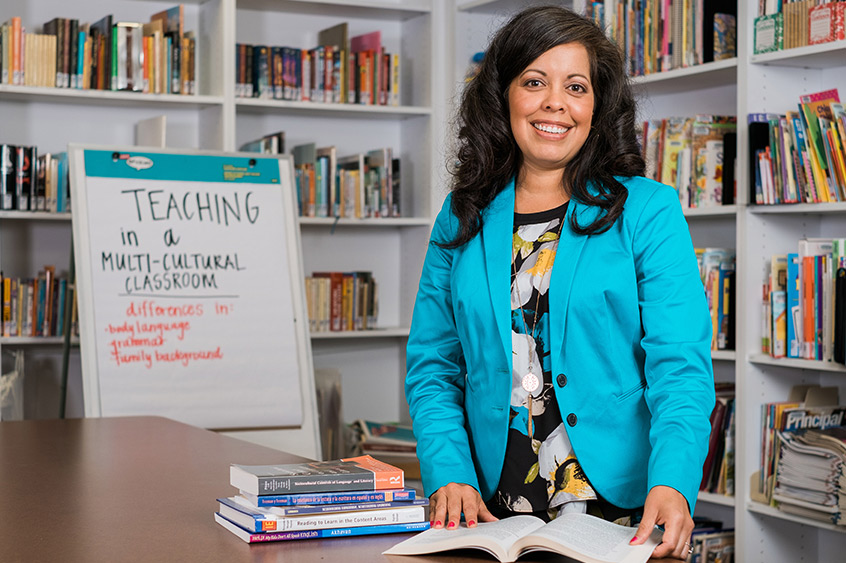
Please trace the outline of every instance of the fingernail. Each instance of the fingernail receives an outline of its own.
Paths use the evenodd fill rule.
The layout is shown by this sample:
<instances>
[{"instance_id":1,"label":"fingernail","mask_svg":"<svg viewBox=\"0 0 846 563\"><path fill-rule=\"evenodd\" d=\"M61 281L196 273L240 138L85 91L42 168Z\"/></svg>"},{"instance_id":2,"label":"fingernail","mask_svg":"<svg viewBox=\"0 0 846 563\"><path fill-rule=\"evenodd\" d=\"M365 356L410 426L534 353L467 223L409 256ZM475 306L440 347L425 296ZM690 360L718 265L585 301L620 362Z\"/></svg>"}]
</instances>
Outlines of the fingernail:
<instances>
[{"instance_id":1,"label":"fingernail","mask_svg":"<svg viewBox=\"0 0 846 563\"><path fill-rule=\"evenodd\" d=\"M637 541L638 540L637 536L636 536L632 538L629 543L631 544Z\"/></svg>"},{"instance_id":2,"label":"fingernail","mask_svg":"<svg viewBox=\"0 0 846 563\"><path fill-rule=\"evenodd\" d=\"M441 527L443 525L441 521L436 521L434 524L435 527Z\"/></svg>"},{"instance_id":3,"label":"fingernail","mask_svg":"<svg viewBox=\"0 0 846 563\"><path fill-rule=\"evenodd\" d=\"M467 523L468 527L475 527L476 523L474 520L469 520Z\"/></svg>"},{"instance_id":4,"label":"fingernail","mask_svg":"<svg viewBox=\"0 0 846 563\"><path fill-rule=\"evenodd\" d=\"M448 527L448 528L452 528L455 527L455 522L449 522Z\"/></svg>"}]
</instances>

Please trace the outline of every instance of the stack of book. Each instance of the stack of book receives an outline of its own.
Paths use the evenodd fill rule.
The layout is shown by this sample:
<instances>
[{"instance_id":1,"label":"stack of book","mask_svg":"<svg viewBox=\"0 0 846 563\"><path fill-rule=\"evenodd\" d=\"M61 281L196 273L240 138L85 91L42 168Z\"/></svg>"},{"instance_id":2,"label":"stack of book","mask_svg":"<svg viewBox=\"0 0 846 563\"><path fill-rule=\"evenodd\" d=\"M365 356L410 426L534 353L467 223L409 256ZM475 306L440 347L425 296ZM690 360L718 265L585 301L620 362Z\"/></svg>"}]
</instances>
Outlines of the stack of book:
<instances>
[{"instance_id":1,"label":"stack of book","mask_svg":"<svg viewBox=\"0 0 846 563\"><path fill-rule=\"evenodd\" d=\"M795 385L786 401L766 403L762 407L761 467L757 477L758 491L751 491L753 500L771 505L791 514L839 525L846 525L844 514L846 510L846 475L842 472L846 461L846 405L839 404L839 395L837 387L823 387L815 385Z\"/></svg>"},{"instance_id":2,"label":"stack of book","mask_svg":"<svg viewBox=\"0 0 846 563\"><path fill-rule=\"evenodd\" d=\"M734 446L735 424L735 385L731 382L717 382L715 386L716 402L710 418L711 426L711 432L709 440L709 450L703 465L703 476L700 486L700 491L729 496L734 496Z\"/></svg>"},{"instance_id":3,"label":"stack of book","mask_svg":"<svg viewBox=\"0 0 846 563\"><path fill-rule=\"evenodd\" d=\"M111 13L90 24L76 19L56 17L41 25L40 33L32 32L40 26L25 24L20 17L12 17L0 26L0 81L3 85L130 91L161 94L196 94L197 83L195 54L196 33L184 30L184 7L180 4L152 15L149 22L119 21Z\"/></svg>"},{"instance_id":4,"label":"stack of book","mask_svg":"<svg viewBox=\"0 0 846 563\"><path fill-rule=\"evenodd\" d=\"M778 113L749 113L748 118L750 200L759 205L794 203L821 203L846 201L846 113L836 88L802 95L795 110Z\"/></svg>"},{"instance_id":5,"label":"stack of book","mask_svg":"<svg viewBox=\"0 0 846 563\"><path fill-rule=\"evenodd\" d=\"M230 465L230 484L239 489L239 495L218 499L220 510L214 514L216 522L248 543L421 531L429 528L427 498L418 498L414 489L405 487L404 475L401 469L379 461L369 455L337 460L278 465Z\"/></svg>"},{"instance_id":6,"label":"stack of book","mask_svg":"<svg viewBox=\"0 0 846 563\"><path fill-rule=\"evenodd\" d=\"M707 248L696 248L695 250L712 322L712 350L735 350L735 284L736 254L734 249L709 247Z\"/></svg>"},{"instance_id":7,"label":"stack of book","mask_svg":"<svg viewBox=\"0 0 846 563\"><path fill-rule=\"evenodd\" d=\"M651 119L644 122L639 132L643 156L646 163L645 176L673 187L677 190L682 207L686 209L734 204L735 197L736 116L704 114L694 116L677 116L660 119Z\"/></svg>"},{"instance_id":8,"label":"stack of book","mask_svg":"<svg viewBox=\"0 0 846 563\"><path fill-rule=\"evenodd\" d=\"M797 252L772 255L763 281L762 352L776 358L784 357L837 362L846 365L846 238L807 237L798 241Z\"/></svg>"}]
</instances>

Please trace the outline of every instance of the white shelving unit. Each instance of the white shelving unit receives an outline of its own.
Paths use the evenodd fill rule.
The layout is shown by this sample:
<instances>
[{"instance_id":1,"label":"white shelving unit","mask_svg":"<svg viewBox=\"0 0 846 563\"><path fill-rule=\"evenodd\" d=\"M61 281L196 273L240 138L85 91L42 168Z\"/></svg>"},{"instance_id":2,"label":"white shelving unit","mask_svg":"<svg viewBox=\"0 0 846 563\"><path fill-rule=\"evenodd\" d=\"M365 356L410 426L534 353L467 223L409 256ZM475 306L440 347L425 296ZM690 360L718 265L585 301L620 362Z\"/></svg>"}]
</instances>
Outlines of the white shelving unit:
<instances>
[{"instance_id":1,"label":"white shelving unit","mask_svg":"<svg viewBox=\"0 0 846 563\"><path fill-rule=\"evenodd\" d=\"M379 287L379 327L376 331L314 335L312 346L315 368L340 368L343 379L345 417L408 421L404 398L405 348L415 294L433 216L445 194L435 189L441 182L444 105L442 68L446 49L437 36L445 19L444 3L427 0L379 1L357 0L189 0L184 3L186 30L194 30L198 37L199 95L191 96L0 86L0 143L35 145L41 152L61 152L69 142L132 146L137 121L166 114L168 147L232 151L245 142L276 131L285 131L286 148L305 142L336 146L340 157L390 145L401 160L402 218L359 220L302 218L300 222L305 273L323 270L372 270ZM398 107L368 106L235 98L235 43L315 47L319 30L347 21L350 36L379 30L385 49L401 56L401 102ZM9 275L32 276L45 264L56 264L60 271L69 265L70 217L20 212L0 212L0 265ZM86 0L71 6L60 0L0 4L0 23L18 15L28 30L40 31L42 24L57 16L93 22L111 13L117 21L149 21L150 15L178 4L178 0ZM54 361L44 370L43 355L61 355L60 339L0 339L0 345L11 347L32 346L34 359L27 364L27 417L54 418L59 410L57 395L43 390L57 388L61 367ZM83 416L78 354L71 358L67 416Z\"/></svg>"},{"instance_id":2,"label":"white shelving unit","mask_svg":"<svg viewBox=\"0 0 846 563\"><path fill-rule=\"evenodd\" d=\"M389 145L402 158L403 219L361 221L322 219L300 219L305 270L372 270L380 286L380 331L314 335L312 346L315 367L342 369L345 417L408 420L402 389L408 329L430 225L447 191L446 167L454 105L472 55L484 48L492 31L528 2L521 0L190 0L185 3L185 28L198 31L199 96L157 96L123 93L0 86L0 142L37 146L40 151L59 152L70 142L133 145L135 122L166 113L168 121L168 147L232 151L246 141L283 129L287 148L304 142L336 145L341 156ZM752 112L782 112L795 107L800 94L837 87L846 96L846 41L763 55L752 55L752 24L757 8L757 0L738 0L738 58L634 79L634 90L641 100L641 119L701 113L738 115L737 202L735 206L686 212L695 245L737 248L738 265L737 352L713 352L715 379L736 382L738 396L736 499L700 494L696 512L720 518L737 529L737 561L751 562L835 561L841 559L846 537L841 529L790 516L750 501L749 478L758 465L760 404L785 398L791 385L810 382L837 386L846 398L845 370L817 362L775 360L760 355L760 287L764 261L772 254L792 250L801 236L842 236L846 229L846 204L749 207L747 115ZM234 98L235 42L314 47L319 29L347 20L351 36L379 29L387 49L402 54L402 104L395 108L302 103ZM70 224L67 217L1 212L0 217L0 267L10 275L32 276L45 264L68 267ZM143 21L178 2L142 0L88 0L70 5L60 0L0 3L0 22L19 15L30 30L59 15L92 22L111 12L118 20ZM44 339L0 339L0 347L28 347L26 392L28 417L56 417L61 344ZM67 416L83 416L78 353L72 352ZM580 11L586 0L562 3Z\"/></svg>"},{"instance_id":3,"label":"white shelving unit","mask_svg":"<svg viewBox=\"0 0 846 563\"><path fill-rule=\"evenodd\" d=\"M843 236L846 231L846 203L758 207L749 205L747 114L757 112L782 112L795 109L801 94L836 88L846 96L846 41L762 55L752 55L753 23L758 3L754 0L738 0L738 58L633 78L633 88L640 101L641 119L705 113L738 115L737 197L735 206L685 210L694 245L735 248L738 253L736 351L713 351L712 356L716 381L735 381L737 391L736 498L700 492L696 513L717 518L736 529L736 561L749 562L842 561L846 541L846 529L797 517L750 501L750 476L757 470L760 438L760 407L763 402L785 399L792 384L815 383L839 387L841 399L846 396L846 367L814 361L774 359L760 353L761 284L764 261L772 254L793 251L802 236ZM531 3L521 0L456 0L454 23L456 47L451 74L458 92L472 54L485 48L490 33L516 11ZM582 11L584 0L562 3Z\"/></svg>"}]
</instances>

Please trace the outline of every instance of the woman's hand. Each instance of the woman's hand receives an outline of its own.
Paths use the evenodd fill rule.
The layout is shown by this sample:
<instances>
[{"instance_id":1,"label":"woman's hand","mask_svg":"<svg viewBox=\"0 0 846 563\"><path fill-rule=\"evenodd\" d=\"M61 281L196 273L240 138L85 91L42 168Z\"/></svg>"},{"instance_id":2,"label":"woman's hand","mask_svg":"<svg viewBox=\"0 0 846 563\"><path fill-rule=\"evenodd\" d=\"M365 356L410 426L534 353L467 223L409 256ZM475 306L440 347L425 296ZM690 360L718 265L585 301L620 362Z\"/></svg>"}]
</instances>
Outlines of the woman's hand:
<instances>
[{"instance_id":1,"label":"woman's hand","mask_svg":"<svg viewBox=\"0 0 846 563\"><path fill-rule=\"evenodd\" d=\"M458 483L450 483L436 490L430 497L430 521L433 528L457 529L463 512L468 527L475 527L478 521L486 522L498 520L488 510L478 491L470 485Z\"/></svg>"},{"instance_id":2,"label":"woman's hand","mask_svg":"<svg viewBox=\"0 0 846 563\"><path fill-rule=\"evenodd\" d=\"M655 525L660 525L664 527L663 541L653 551L652 557L656 558L673 557L679 559L686 559L688 555L690 536L694 526L689 510L687 502L683 495L673 488L665 486L655 486L650 490L645 501L643 517L634 538L630 541L631 545L639 545L644 543L651 533Z\"/></svg>"}]
</instances>

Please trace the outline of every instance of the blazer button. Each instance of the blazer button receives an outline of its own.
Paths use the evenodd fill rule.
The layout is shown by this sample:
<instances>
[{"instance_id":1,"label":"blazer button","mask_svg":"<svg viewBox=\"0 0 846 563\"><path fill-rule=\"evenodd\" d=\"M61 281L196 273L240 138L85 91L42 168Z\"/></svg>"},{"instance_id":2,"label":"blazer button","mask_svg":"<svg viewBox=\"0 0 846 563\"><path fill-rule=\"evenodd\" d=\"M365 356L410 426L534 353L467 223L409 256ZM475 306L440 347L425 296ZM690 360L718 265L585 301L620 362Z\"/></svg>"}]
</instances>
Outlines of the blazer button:
<instances>
[{"instance_id":1,"label":"blazer button","mask_svg":"<svg viewBox=\"0 0 846 563\"><path fill-rule=\"evenodd\" d=\"M567 417L567 423L572 427L576 425L577 421L577 417L574 413L570 413Z\"/></svg>"},{"instance_id":2,"label":"blazer button","mask_svg":"<svg viewBox=\"0 0 846 563\"><path fill-rule=\"evenodd\" d=\"M557 382L560 388L561 387L565 387L567 383L567 379L566 375L562 373L557 376Z\"/></svg>"}]
</instances>

